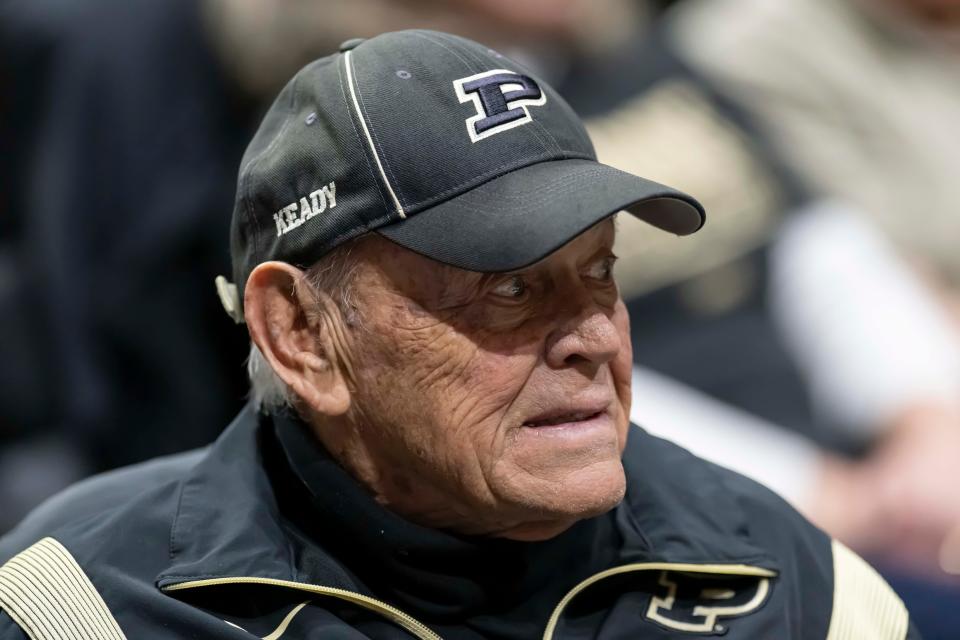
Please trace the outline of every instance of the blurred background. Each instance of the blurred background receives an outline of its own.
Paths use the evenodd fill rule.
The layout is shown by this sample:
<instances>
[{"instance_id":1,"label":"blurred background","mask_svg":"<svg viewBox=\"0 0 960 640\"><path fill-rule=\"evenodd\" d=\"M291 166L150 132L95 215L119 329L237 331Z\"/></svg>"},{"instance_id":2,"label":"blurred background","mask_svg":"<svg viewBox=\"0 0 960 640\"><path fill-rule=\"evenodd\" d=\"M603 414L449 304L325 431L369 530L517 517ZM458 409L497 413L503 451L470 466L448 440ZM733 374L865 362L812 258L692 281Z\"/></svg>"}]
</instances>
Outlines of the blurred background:
<instances>
[{"instance_id":1,"label":"blurred background","mask_svg":"<svg viewBox=\"0 0 960 640\"><path fill-rule=\"evenodd\" d=\"M273 95L299 67L352 37L411 27L442 29L480 40L527 64L555 85L587 122L602 161L688 191L706 204L709 224L693 238L676 239L621 215L618 277L632 316L635 361L633 421L769 485L821 526L870 559L899 591L928 640L960 636L960 354L960 0L116 0L0 0L0 534L45 497L85 475L211 442L245 402L247 337L221 310L212 280L229 269L228 229L240 155Z\"/></svg>"}]
</instances>

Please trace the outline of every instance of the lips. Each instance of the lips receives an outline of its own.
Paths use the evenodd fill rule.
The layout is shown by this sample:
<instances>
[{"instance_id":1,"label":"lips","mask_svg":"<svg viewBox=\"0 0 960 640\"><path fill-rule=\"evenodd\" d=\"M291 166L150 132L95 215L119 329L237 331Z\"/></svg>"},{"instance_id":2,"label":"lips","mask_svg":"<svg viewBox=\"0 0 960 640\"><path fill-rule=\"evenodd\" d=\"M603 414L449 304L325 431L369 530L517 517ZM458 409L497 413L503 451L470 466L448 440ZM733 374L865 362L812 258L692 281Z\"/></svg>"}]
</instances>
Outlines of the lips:
<instances>
[{"instance_id":1,"label":"lips","mask_svg":"<svg viewBox=\"0 0 960 640\"><path fill-rule=\"evenodd\" d=\"M532 419L524 422L522 426L534 428L554 426L557 425L588 421L597 417L604 413L605 407L600 408L590 407L591 408L568 410L554 411L536 416Z\"/></svg>"}]
</instances>

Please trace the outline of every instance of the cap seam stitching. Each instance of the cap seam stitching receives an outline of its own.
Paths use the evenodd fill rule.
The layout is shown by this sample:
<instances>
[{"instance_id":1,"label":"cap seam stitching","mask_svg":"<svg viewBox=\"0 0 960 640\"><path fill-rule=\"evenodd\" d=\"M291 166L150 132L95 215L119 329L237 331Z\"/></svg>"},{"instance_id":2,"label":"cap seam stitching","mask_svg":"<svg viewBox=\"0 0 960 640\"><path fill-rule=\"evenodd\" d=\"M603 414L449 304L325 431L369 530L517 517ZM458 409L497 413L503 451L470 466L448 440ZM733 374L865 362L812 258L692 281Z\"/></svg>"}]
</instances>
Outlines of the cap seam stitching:
<instances>
[{"instance_id":1,"label":"cap seam stitching","mask_svg":"<svg viewBox=\"0 0 960 640\"><path fill-rule=\"evenodd\" d=\"M534 125L535 129L543 133L553 145L557 152L566 155L566 150L562 148L556 139L542 123L536 118L531 115L530 120ZM540 90L545 92L545 88Z\"/></svg>"},{"instance_id":2,"label":"cap seam stitching","mask_svg":"<svg viewBox=\"0 0 960 640\"><path fill-rule=\"evenodd\" d=\"M390 175L390 179L393 185L399 186L399 182L396 178L386 154L382 152L382 147L373 122L371 118L369 118L363 96L360 90L359 84L354 64L354 71L353 76L356 83L356 93L361 111L360 116L366 120L368 127L372 134L375 144L374 153L378 153L381 161ZM400 202L402 208L405 211L408 205L404 201L403 194L397 189L392 189Z\"/></svg>"},{"instance_id":3,"label":"cap seam stitching","mask_svg":"<svg viewBox=\"0 0 960 640\"><path fill-rule=\"evenodd\" d=\"M349 121L362 151L365 162L377 188L376 191L385 210L389 211L393 210L392 206L385 201L383 190L377 178L377 173L371 163L365 140L357 129L357 125L354 119L353 110L351 107L344 88L344 80L343 71L341 65L337 65L337 69L342 99L346 107ZM346 63L346 56L341 56L344 66ZM366 224L366 219L360 219L362 223ZM388 218L390 214L386 214Z\"/></svg>"},{"instance_id":4,"label":"cap seam stitching","mask_svg":"<svg viewBox=\"0 0 960 640\"><path fill-rule=\"evenodd\" d=\"M476 67L459 52L454 50L448 46L441 40L439 40L424 32L418 31L414 34L434 44L439 46L452 54L462 63L467 67L468 72L472 74L478 71L479 67Z\"/></svg>"}]
</instances>

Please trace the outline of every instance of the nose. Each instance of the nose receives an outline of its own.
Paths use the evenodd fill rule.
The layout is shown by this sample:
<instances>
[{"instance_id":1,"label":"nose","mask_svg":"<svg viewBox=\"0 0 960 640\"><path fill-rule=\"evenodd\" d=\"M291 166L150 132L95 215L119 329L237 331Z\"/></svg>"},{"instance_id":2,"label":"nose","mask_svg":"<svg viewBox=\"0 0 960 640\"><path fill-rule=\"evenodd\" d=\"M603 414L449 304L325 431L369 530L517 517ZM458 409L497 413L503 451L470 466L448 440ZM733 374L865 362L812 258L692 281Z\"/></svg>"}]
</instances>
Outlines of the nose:
<instances>
[{"instance_id":1,"label":"nose","mask_svg":"<svg viewBox=\"0 0 960 640\"><path fill-rule=\"evenodd\" d=\"M596 368L614 359L623 346L620 335L611 319L613 309L606 309L596 303L588 294L577 296L569 296L563 312L559 317L561 322L548 338L546 346L546 363L553 368L576 367L588 366Z\"/></svg>"}]
</instances>

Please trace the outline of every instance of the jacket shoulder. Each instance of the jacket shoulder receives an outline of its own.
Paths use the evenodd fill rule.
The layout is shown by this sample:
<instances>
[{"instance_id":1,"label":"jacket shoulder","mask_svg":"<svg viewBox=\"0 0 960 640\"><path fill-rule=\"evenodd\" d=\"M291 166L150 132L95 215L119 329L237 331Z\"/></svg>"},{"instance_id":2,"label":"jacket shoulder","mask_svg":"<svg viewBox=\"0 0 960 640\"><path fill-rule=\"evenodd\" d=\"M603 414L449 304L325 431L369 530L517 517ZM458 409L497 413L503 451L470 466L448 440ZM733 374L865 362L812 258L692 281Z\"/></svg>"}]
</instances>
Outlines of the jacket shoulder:
<instances>
[{"instance_id":1,"label":"jacket shoulder","mask_svg":"<svg viewBox=\"0 0 960 640\"><path fill-rule=\"evenodd\" d=\"M89 524L106 520L123 512L128 520L141 518L145 521L150 520L150 516L173 507L170 503L175 496L177 486L187 470L199 460L203 449L156 459L94 476L73 485L50 498L35 509L19 524L0 540L0 564L41 539L50 536L63 540L69 540L81 537Z\"/></svg>"},{"instance_id":2,"label":"jacket shoulder","mask_svg":"<svg viewBox=\"0 0 960 640\"><path fill-rule=\"evenodd\" d=\"M828 638L870 637L884 640L919 639L919 634L911 623L906 607L900 598L879 574L866 561L835 539L832 544L833 568L833 605Z\"/></svg>"},{"instance_id":3,"label":"jacket shoulder","mask_svg":"<svg viewBox=\"0 0 960 640\"><path fill-rule=\"evenodd\" d=\"M45 640L64 637L61 624L66 624L72 630L68 637L94 637L106 640L123 640L123 634L101 593L114 593L121 581L128 586L152 583L156 573L168 561L170 524L175 510L181 480L203 453L198 451L153 460L93 477L72 486L43 503L0 541L0 640L13 640L28 637L32 640Z\"/></svg>"},{"instance_id":4,"label":"jacket shoulder","mask_svg":"<svg viewBox=\"0 0 960 640\"><path fill-rule=\"evenodd\" d=\"M0 610L5 611L9 617L11 625L15 623L33 640L56 640L66 637L63 630L69 630L69 637L95 637L104 640L125 640L124 635L97 589L69 551L55 539L47 537L15 556L0 567Z\"/></svg>"},{"instance_id":5,"label":"jacket shoulder","mask_svg":"<svg viewBox=\"0 0 960 640\"><path fill-rule=\"evenodd\" d=\"M829 560L830 554L830 538L807 520L781 497L763 485L736 472L700 458L672 442L652 435L638 427L632 427L624 455L624 464L628 479L628 492L641 497L633 507L661 513L655 524L662 528L681 527L686 537L702 540L702 547L722 547L734 540L743 542L739 553L749 554L749 547L761 555L769 555L778 559L798 553Z\"/></svg>"}]
</instances>

